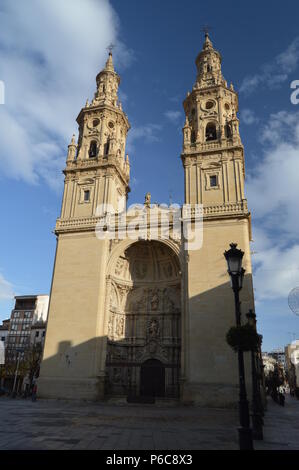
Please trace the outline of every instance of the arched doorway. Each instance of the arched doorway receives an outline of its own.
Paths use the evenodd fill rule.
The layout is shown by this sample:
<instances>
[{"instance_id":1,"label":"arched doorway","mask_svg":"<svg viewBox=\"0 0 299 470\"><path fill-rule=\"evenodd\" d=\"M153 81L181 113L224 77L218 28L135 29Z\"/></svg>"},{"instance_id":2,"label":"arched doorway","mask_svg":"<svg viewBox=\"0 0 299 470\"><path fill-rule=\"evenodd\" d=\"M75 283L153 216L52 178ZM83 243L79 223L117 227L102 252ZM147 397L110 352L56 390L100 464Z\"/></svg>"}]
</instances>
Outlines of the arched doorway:
<instances>
[{"instance_id":1,"label":"arched doorway","mask_svg":"<svg viewBox=\"0 0 299 470\"><path fill-rule=\"evenodd\" d=\"M164 397L165 393L165 370L164 366L160 360L154 359L149 359L142 364L140 372L140 395L143 397L153 397L151 398L160 397Z\"/></svg>"},{"instance_id":2,"label":"arched doorway","mask_svg":"<svg viewBox=\"0 0 299 470\"><path fill-rule=\"evenodd\" d=\"M181 279L179 259L172 249L164 243L156 241L139 241L129 246L118 258L111 270L109 278L108 300L109 316L107 338L106 373L106 396L122 396L139 397L150 392L170 398L179 398L180 363L181 353ZM149 378L154 376L156 381L151 391Z\"/></svg>"}]
</instances>

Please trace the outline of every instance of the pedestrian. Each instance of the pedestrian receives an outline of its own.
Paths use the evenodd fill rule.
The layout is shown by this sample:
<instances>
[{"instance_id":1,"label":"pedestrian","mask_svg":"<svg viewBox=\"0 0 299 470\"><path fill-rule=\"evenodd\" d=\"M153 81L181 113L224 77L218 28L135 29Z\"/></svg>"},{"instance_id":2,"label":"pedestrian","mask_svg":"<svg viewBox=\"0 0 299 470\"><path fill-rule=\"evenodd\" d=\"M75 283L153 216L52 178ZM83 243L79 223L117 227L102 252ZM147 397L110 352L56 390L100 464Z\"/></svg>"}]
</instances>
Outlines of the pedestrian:
<instances>
[{"instance_id":1,"label":"pedestrian","mask_svg":"<svg viewBox=\"0 0 299 470\"><path fill-rule=\"evenodd\" d=\"M32 401L35 402L37 397L37 385L36 382L33 386L32 393Z\"/></svg>"},{"instance_id":2,"label":"pedestrian","mask_svg":"<svg viewBox=\"0 0 299 470\"><path fill-rule=\"evenodd\" d=\"M285 402L285 397L283 393L281 392L279 392L279 404L282 406L284 406Z\"/></svg>"}]
</instances>

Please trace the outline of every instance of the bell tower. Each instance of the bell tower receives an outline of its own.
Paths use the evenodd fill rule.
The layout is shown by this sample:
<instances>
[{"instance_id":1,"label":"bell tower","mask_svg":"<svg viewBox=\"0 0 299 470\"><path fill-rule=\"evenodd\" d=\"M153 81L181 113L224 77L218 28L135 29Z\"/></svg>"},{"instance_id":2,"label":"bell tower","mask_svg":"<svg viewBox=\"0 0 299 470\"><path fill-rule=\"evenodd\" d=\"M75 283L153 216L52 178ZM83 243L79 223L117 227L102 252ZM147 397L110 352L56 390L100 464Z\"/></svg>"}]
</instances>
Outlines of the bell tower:
<instances>
[{"instance_id":1,"label":"bell tower","mask_svg":"<svg viewBox=\"0 0 299 470\"><path fill-rule=\"evenodd\" d=\"M228 85L222 74L221 67L221 54L214 49L208 34L206 32L203 48L196 58L197 76L191 94L189 91L183 103L186 117L183 133L183 146L182 159L185 176L185 203L192 204L215 205L222 206L223 212L231 211L233 207L243 208L246 203L244 196L244 154L239 132L239 121L237 117L238 107L238 97L232 85Z\"/></svg>"},{"instance_id":2,"label":"bell tower","mask_svg":"<svg viewBox=\"0 0 299 470\"><path fill-rule=\"evenodd\" d=\"M225 336L230 327L235 326L233 295L223 253L233 241L244 251L243 266L246 271L241 295L243 318L248 310L254 307L250 245L251 232L250 215L244 193L244 151L239 132L238 107L238 96L232 85L228 85L222 74L220 53L215 50L207 32L203 47L196 59L197 74L195 84L183 102L186 119L183 129L183 148L181 156L184 172L185 203L190 204L191 220L195 221L196 214L202 213L202 246L198 249L185 251L186 266L185 271L186 299L186 328L188 332L186 344L184 376L182 378L183 400L205 404L228 404L236 400L238 379L236 358L225 341ZM196 205L202 205L202 211L196 211Z\"/></svg>"},{"instance_id":3,"label":"bell tower","mask_svg":"<svg viewBox=\"0 0 299 470\"><path fill-rule=\"evenodd\" d=\"M60 221L78 217L87 216L91 217L98 215L99 209L105 212L111 207L117 212L120 197L126 199L129 190L129 180L130 172L129 157L125 155L126 138L130 125L118 99L118 88L120 81L119 75L115 72L111 52L110 52L104 69L100 71L96 78L97 89L90 104L87 99L85 106L80 112L77 118L79 129L79 135L77 144L74 135L68 148L68 152L65 172L65 188Z\"/></svg>"},{"instance_id":4,"label":"bell tower","mask_svg":"<svg viewBox=\"0 0 299 470\"><path fill-rule=\"evenodd\" d=\"M125 155L126 138L130 125L118 98L119 75L115 72L111 51L104 68L96 77L96 91L91 102L86 101L77 118L78 128L78 140L73 136L69 145L64 173L65 177L64 191L60 216L57 220L55 230L57 244L50 299L47 332L39 382L39 392L41 396L83 397L94 399L104 396L105 380L105 353L107 332L106 305L106 269L111 249L110 240L99 240L96 235L97 223L110 211L123 212L129 189L130 168L129 157Z\"/></svg>"}]
</instances>

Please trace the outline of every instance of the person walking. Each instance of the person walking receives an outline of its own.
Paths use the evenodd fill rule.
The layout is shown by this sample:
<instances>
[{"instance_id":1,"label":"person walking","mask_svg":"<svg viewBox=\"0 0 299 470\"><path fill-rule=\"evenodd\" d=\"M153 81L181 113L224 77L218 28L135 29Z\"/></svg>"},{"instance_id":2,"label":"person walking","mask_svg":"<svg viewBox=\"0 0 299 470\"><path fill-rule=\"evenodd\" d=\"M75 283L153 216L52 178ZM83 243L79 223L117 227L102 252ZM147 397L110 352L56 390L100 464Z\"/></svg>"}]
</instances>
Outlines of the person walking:
<instances>
[{"instance_id":1,"label":"person walking","mask_svg":"<svg viewBox=\"0 0 299 470\"><path fill-rule=\"evenodd\" d=\"M32 391L32 401L35 402L37 398L37 385L38 384L34 383Z\"/></svg>"},{"instance_id":2,"label":"person walking","mask_svg":"<svg viewBox=\"0 0 299 470\"><path fill-rule=\"evenodd\" d=\"M279 405L284 406L285 402L284 388L282 386L280 387L279 388L279 392L278 397L279 401Z\"/></svg>"}]
</instances>

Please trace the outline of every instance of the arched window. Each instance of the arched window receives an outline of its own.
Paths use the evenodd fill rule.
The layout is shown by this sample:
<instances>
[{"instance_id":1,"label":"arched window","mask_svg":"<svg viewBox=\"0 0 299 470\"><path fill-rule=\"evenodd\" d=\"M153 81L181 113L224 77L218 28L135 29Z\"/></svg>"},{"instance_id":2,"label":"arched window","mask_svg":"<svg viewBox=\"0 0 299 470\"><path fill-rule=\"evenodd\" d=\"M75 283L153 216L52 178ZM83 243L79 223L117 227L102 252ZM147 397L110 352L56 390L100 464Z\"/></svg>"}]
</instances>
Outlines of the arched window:
<instances>
[{"instance_id":1,"label":"arched window","mask_svg":"<svg viewBox=\"0 0 299 470\"><path fill-rule=\"evenodd\" d=\"M224 128L225 132L225 137L227 138L231 138L232 136L231 126L228 124L226 124Z\"/></svg>"},{"instance_id":2,"label":"arched window","mask_svg":"<svg viewBox=\"0 0 299 470\"><path fill-rule=\"evenodd\" d=\"M90 142L89 153L89 158L95 158L97 155L97 143L96 141L92 141Z\"/></svg>"},{"instance_id":3,"label":"arched window","mask_svg":"<svg viewBox=\"0 0 299 470\"><path fill-rule=\"evenodd\" d=\"M104 144L104 155L108 155L109 154L110 140L106 140L108 141Z\"/></svg>"},{"instance_id":4,"label":"arched window","mask_svg":"<svg viewBox=\"0 0 299 470\"><path fill-rule=\"evenodd\" d=\"M206 141L209 141L216 140L217 136L216 127L215 123L208 123L206 127L205 138L206 136Z\"/></svg>"},{"instance_id":5,"label":"arched window","mask_svg":"<svg viewBox=\"0 0 299 470\"><path fill-rule=\"evenodd\" d=\"M194 130L191 132L191 143L195 143L196 141L196 134Z\"/></svg>"}]
</instances>

